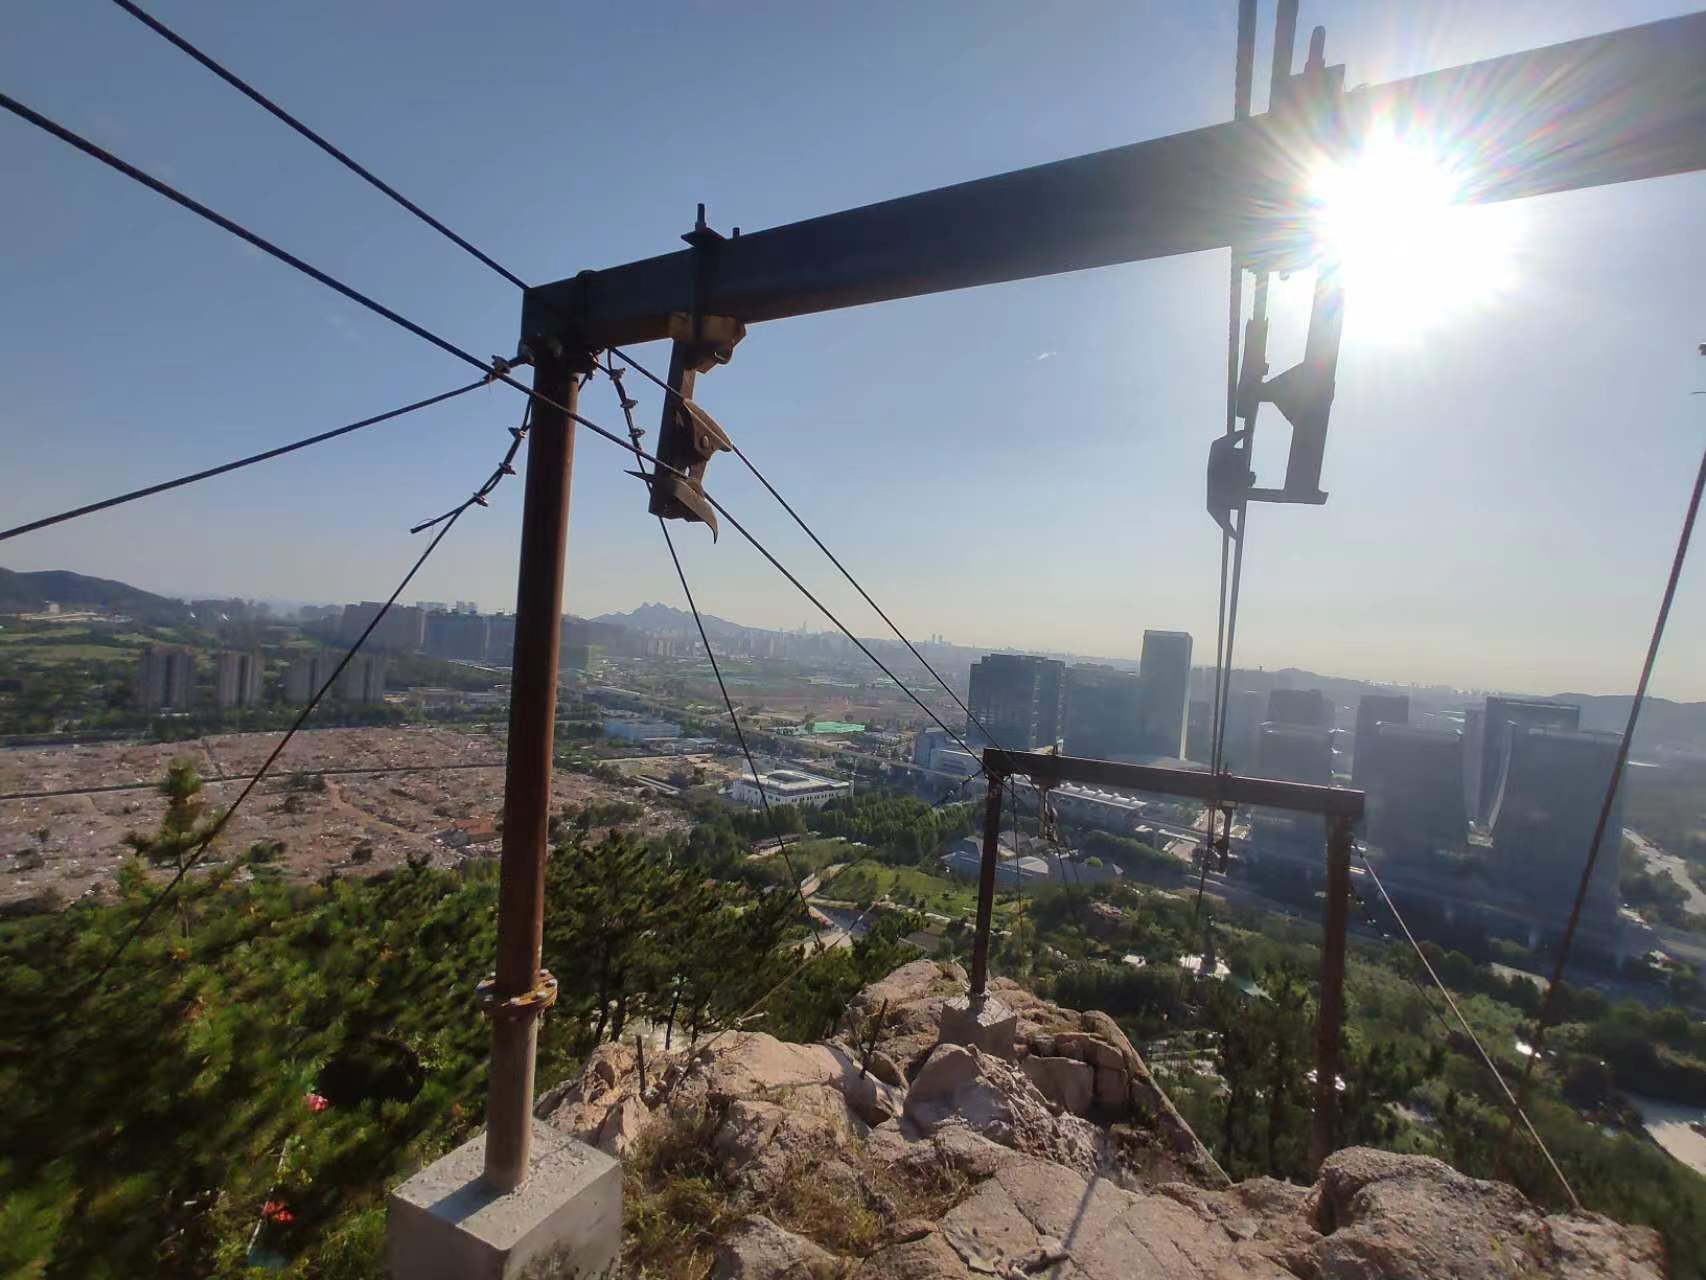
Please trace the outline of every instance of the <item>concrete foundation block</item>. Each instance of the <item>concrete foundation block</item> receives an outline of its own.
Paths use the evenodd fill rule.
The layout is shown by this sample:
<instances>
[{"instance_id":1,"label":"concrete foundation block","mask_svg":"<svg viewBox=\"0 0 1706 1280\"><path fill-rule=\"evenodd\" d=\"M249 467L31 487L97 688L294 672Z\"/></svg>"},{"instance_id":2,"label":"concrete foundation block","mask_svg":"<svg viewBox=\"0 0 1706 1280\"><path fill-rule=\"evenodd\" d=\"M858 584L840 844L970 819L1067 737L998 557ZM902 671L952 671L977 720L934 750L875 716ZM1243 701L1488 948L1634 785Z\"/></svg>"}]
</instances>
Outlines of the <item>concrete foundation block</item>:
<instances>
[{"instance_id":1,"label":"concrete foundation block","mask_svg":"<svg viewBox=\"0 0 1706 1280\"><path fill-rule=\"evenodd\" d=\"M1014 1060L1018 1018L1017 1014L992 996L976 1001L970 995L952 998L943 1005L940 1023L940 1041L977 1048L1010 1061Z\"/></svg>"},{"instance_id":2,"label":"concrete foundation block","mask_svg":"<svg viewBox=\"0 0 1706 1280\"><path fill-rule=\"evenodd\" d=\"M618 1160L535 1121L528 1181L517 1191L498 1195L481 1183L485 1141L483 1133L409 1179L388 1197L386 1267L390 1280L595 1280L614 1275L621 1247L621 1166Z\"/></svg>"}]
</instances>

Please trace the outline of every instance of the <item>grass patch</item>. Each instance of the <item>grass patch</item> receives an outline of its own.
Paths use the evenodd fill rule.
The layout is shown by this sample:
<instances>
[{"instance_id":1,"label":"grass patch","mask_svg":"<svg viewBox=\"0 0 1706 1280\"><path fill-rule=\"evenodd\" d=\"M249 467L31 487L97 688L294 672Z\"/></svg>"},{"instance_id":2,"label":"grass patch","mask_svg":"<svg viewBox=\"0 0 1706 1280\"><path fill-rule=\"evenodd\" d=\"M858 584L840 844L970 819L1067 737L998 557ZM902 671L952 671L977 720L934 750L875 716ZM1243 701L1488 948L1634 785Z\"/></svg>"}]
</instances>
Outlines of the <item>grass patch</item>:
<instances>
[{"instance_id":1,"label":"grass patch","mask_svg":"<svg viewBox=\"0 0 1706 1280\"><path fill-rule=\"evenodd\" d=\"M866 902L885 898L918 910L932 912L952 918L971 918L976 912L976 886L970 882L950 879L912 867L894 867L869 859L862 859L847 866L830 881L823 891L828 895L844 901ZM1014 904L1012 894L997 894L997 911L1011 910Z\"/></svg>"},{"instance_id":2,"label":"grass patch","mask_svg":"<svg viewBox=\"0 0 1706 1280\"><path fill-rule=\"evenodd\" d=\"M861 1260L887 1244L900 1223L916 1219L936 1221L968 1194L972 1181L940 1158L913 1167L884 1163L871 1156L865 1144L826 1145L802 1152L790 1161L775 1192L756 1202L721 1176L711 1147L718 1121L709 1113L655 1120L624 1164L624 1266L626 1274L653 1280L704 1280L713 1266L718 1242L750 1213L758 1213L844 1259Z\"/></svg>"},{"instance_id":3,"label":"grass patch","mask_svg":"<svg viewBox=\"0 0 1706 1280\"><path fill-rule=\"evenodd\" d=\"M711 1139L717 1125L711 1116L705 1115L659 1119L648 1128L624 1163L624 1268L631 1275L668 1280L702 1280L711 1267L717 1241L741 1216L722 1182L711 1151Z\"/></svg>"}]
</instances>

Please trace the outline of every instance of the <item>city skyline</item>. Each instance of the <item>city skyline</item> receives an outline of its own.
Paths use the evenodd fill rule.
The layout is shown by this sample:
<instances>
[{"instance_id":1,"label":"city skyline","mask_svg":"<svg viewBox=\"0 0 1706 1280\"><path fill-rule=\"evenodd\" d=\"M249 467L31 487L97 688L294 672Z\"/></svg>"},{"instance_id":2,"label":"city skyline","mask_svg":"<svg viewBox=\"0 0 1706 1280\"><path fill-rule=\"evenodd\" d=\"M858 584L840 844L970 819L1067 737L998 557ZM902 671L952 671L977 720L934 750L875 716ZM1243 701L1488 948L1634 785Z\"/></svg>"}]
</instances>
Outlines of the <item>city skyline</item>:
<instances>
[{"instance_id":1,"label":"city skyline","mask_svg":"<svg viewBox=\"0 0 1706 1280\"><path fill-rule=\"evenodd\" d=\"M1633 692L1633 677L1626 687L1515 686L1459 681L1425 680L1402 673L1322 669L1301 661L1247 662L1241 648L1234 670L1261 674L1294 671L1314 676L1398 689L1431 690L1477 697L1491 694L1515 697L1543 697L1571 694L1599 697L1625 697ZM1067 649L1045 649L981 639L964 639L924 627L906 634L917 645L936 643L970 651L1038 656L1073 663L1129 663L1134 673L1141 660L1142 631L1130 652L1101 652ZM330 597L259 596L240 591L170 590L131 581L130 585L181 601L241 600L274 608L276 621L294 622L290 612L299 609L339 609L361 602L336 600ZM446 588L445 598L411 597L398 601L400 607L422 609L442 603L450 613L463 612L463 606L473 604L482 616L513 615L514 601L495 609ZM686 607L650 598L593 613L575 612L565 603L565 615L586 619L625 614L656 604L686 613ZM739 627L785 634L802 634L802 624L764 625L704 609L705 616ZM1667 689L1657 676L1649 698L1683 704L1706 703L1706 686L1693 698ZM840 635L833 625L821 618L805 621L805 635ZM892 631L854 628L854 634L864 641L895 642ZM1212 661L1192 661L1192 670L1212 670Z\"/></svg>"},{"instance_id":2,"label":"city skyline","mask_svg":"<svg viewBox=\"0 0 1706 1280\"><path fill-rule=\"evenodd\" d=\"M1684 176L1466 211L1460 235L1508 247L1497 289L1439 311L1351 290L1321 508L1258 510L1244 584L1238 661L1463 687L1624 692L1633 683L1675 533L1705 402L1694 281L1706 276L1706 244L1696 234L1706 175ZM354 154L536 280L643 256L675 243L699 199L715 225L752 228L1226 118L1231 11L1107 6L1056 22L1011 8L967 41L968 22L949 10L896 46L881 13L732 16L694 52L656 14L629 35L533 14L539 36L513 58L492 94L443 95L485 31L471 14L399 25L377 10L327 13L336 42L305 35L320 28L302 11L244 14L194 2L174 16L286 101L312 102ZM1142 629L1162 621L1208 645L1215 623L1218 535L1200 508L1208 443L1221 430L1225 354L1225 254L1206 254L756 326L729 367L701 380L701 398L909 634L957 633L969 644L1135 657ZM30 182L0 213L0 231L31 250L9 263L9 296L31 321L1 356L6 436L33 448L0 480L0 504L26 518L366 415L456 383L462 373L49 139L0 130L0 152ZM54 5L25 9L0 67L20 96L484 352L513 342L519 301L133 24L87 21ZM463 495L488 471L521 398L502 387L274 464L12 542L6 563L20 569L69 565L150 587L233 582L263 594L381 597L420 548L405 530ZM666 74L703 73L749 87L687 165L637 166L619 191L602 165L562 166L520 200L514 176L533 167L514 120L546 118L559 105L560 67L551 50L571 42L585 53L580 90L635 137L678 129L677 107L632 99L622 79L630 39L660 45ZM1688 3L1308 6L1356 83L1377 81L1686 11ZM586 435L576 463L567 607L593 617L641 599L680 602L628 459ZM470 514L416 584L422 596L513 608L519 485ZM676 538L703 609L782 629L798 625L801 600L737 536ZM707 485L861 634L877 634L865 608L752 480L720 457ZM1706 627L1697 569L1682 584L1654 688L1670 697L1706 699L1706 670L1689 656ZM1291 356L1309 282L1276 288L1276 366ZM121 407L90 383L81 353L98 344L127 388ZM1256 471L1276 479L1287 433L1270 415L1258 437ZM1158 39L1177 54L1133 84L1127 51ZM621 417L601 380L582 410L608 427ZM1043 527L992 552L980 526ZM658 403L632 377L642 425L655 433ZM795 94L803 110L780 116L762 107ZM197 352L194 384L183 379L184 352ZM1583 350L1580 316L1600 317Z\"/></svg>"}]
</instances>

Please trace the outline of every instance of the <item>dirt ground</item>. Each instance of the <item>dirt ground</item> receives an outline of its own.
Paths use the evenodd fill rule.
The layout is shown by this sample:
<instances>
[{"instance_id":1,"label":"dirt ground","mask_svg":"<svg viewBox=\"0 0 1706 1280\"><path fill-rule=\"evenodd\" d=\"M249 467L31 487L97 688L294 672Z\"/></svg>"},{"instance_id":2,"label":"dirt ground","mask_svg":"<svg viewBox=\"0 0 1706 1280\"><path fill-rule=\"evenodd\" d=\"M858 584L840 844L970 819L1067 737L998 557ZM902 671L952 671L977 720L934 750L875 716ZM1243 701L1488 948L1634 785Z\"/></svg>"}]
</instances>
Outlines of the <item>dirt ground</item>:
<instances>
[{"instance_id":1,"label":"dirt ground","mask_svg":"<svg viewBox=\"0 0 1706 1280\"><path fill-rule=\"evenodd\" d=\"M283 841L279 864L292 876L312 880L333 871L347 875L372 874L424 856L437 866L451 866L468 857L496 857L496 839L458 847L462 834L450 835L459 820L477 836L489 831L500 809L503 781L503 740L448 727L413 726L402 728L332 729L300 732L218 840L213 857L234 856L261 839ZM166 807L154 787L174 759L189 758L206 781L204 793L211 807L230 803L279 740L275 733L216 736L178 744L102 744L0 750L0 796L21 792L61 791L69 793L30 799L0 799L0 907L55 894L67 902L104 889L130 852L122 841L130 831L154 832ZM558 771L553 782L553 809L596 801L636 801L636 793L580 774ZM685 815L661 805L649 805L637 828L648 835L687 827ZM326 775L324 790L289 788L296 770L381 769L395 772ZM134 784L136 789L97 792L85 789ZM361 845L372 850L364 862L351 859Z\"/></svg>"}]
</instances>

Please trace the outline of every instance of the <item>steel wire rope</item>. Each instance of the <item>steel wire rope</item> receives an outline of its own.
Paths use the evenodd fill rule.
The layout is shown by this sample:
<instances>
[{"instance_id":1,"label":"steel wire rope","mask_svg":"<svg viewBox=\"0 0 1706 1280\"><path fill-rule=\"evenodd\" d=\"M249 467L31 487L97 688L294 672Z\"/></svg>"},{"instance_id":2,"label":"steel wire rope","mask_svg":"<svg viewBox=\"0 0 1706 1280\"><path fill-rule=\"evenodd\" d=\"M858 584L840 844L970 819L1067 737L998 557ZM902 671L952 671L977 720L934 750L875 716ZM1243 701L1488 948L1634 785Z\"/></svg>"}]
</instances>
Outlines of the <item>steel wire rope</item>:
<instances>
[{"instance_id":1,"label":"steel wire rope","mask_svg":"<svg viewBox=\"0 0 1706 1280\"><path fill-rule=\"evenodd\" d=\"M321 433L217 466L124 493L0 531L2 541L210 478L291 453L452 399L488 384L490 380L483 378L460 387Z\"/></svg>"},{"instance_id":2,"label":"steel wire rope","mask_svg":"<svg viewBox=\"0 0 1706 1280\"><path fill-rule=\"evenodd\" d=\"M1526 1058L1517 1091L1519 1099L1526 1096L1534 1065L1541 1055L1543 1041L1589 889L1632 746L1633 739L1689 549L1706 482L1706 452L1703 453L1690 496L1635 691L1597 818L1589 849L1535 1027L1532 1053ZM1512 1136L1508 1129L1500 1151L1501 1163Z\"/></svg>"},{"instance_id":3,"label":"steel wire rope","mask_svg":"<svg viewBox=\"0 0 1706 1280\"><path fill-rule=\"evenodd\" d=\"M154 17L129 0L112 0L115 4L267 111L386 196L512 284L525 290L528 286L522 279L427 212L259 91Z\"/></svg>"},{"instance_id":4,"label":"steel wire rope","mask_svg":"<svg viewBox=\"0 0 1706 1280\"><path fill-rule=\"evenodd\" d=\"M442 526L317 690L234 800L200 838L194 852L182 862L170 880L149 901L115 948L58 1016L61 1021L99 989L104 980L158 910L172 898L192 869L200 863L247 799L265 777L302 726L332 688L395 603L460 518L473 505L485 505L484 500L506 474L514 473L508 465L525 433L525 428L516 434L503 463L473 495L435 522Z\"/></svg>"},{"instance_id":5,"label":"steel wire rope","mask_svg":"<svg viewBox=\"0 0 1706 1280\"><path fill-rule=\"evenodd\" d=\"M1434 999L1432 993L1411 966L1405 966L1401 972L1414 988L1420 1001L1446 1032L1448 1036L1456 1034L1456 1030ZM1393 936L1374 916L1363 896L1351 887L1349 894L1369 928L1376 932L1384 942L1395 942ZM1489 1055L1483 1054L1481 1059L1503 1091L1510 1094L1503 1075ZM1369 869L1366 856L1359 855L1365 869ZM1388 905L1397 920L1397 910L1388 899Z\"/></svg>"},{"instance_id":6,"label":"steel wire rope","mask_svg":"<svg viewBox=\"0 0 1706 1280\"><path fill-rule=\"evenodd\" d=\"M436 333L415 322L198 201L0 91L0 106L27 122L119 172L428 343L481 371L487 379L505 383L533 400L564 413L567 418L626 451L632 451L669 474L685 477L685 473L641 450L636 450L632 443L512 377L509 370L519 361L483 360Z\"/></svg>"},{"instance_id":7,"label":"steel wire rope","mask_svg":"<svg viewBox=\"0 0 1706 1280\"><path fill-rule=\"evenodd\" d=\"M429 225L524 292L530 288L525 281L436 219L258 90L129 0L112 0L116 5L143 23L387 196L403 208ZM1005 754L1005 749L1000 747L954 691L815 533L736 445L735 453L759 481L785 509L879 615L926 670L940 683L971 721ZM123 164L117 158L102 154L64 130L9 99L5 99L6 105L26 118L109 163ZM403 324L416 334L473 363L479 362L420 328L411 325L396 313L382 312L388 318ZM673 395L673 389L618 348L609 349ZM148 180L146 176L127 167L125 171L182 203L189 198L176 196L165 186ZM676 470L641 452L636 444L635 453L668 471L679 474ZM613 436L583 419L576 418L580 423L615 441ZM378 306L340 287L346 295L371 307ZM244 234L236 224L221 224L238 235ZM245 234L252 243L271 252L276 251ZM335 288L339 287L329 276L320 281ZM298 261L291 263L305 269L308 265ZM212 210L198 209L206 217Z\"/></svg>"},{"instance_id":8,"label":"steel wire rope","mask_svg":"<svg viewBox=\"0 0 1706 1280\"><path fill-rule=\"evenodd\" d=\"M1372 865L1364 855L1361 859L1364 868L1428 976L1443 996L1454 1017L1475 1048L1483 1063L1499 1085L1512 1114L1512 1123L1520 1120L1564 1190L1575 1212L1581 1212L1582 1205L1573 1188L1475 1032L1468 1022L1451 993L1438 976Z\"/></svg>"},{"instance_id":9,"label":"steel wire rope","mask_svg":"<svg viewBox=\"0 0 1706 1280\"><path fill-rule=\"evenodd\" d=\"M1005 757L1010 754L984 725L957 693L824 542L807 522L756 466L741 448L731 440L730 449L889 628L919 663L936 681L955 703L973 726ZM607 349L666 393L681 400L689 399L621 348L612 346Z\"/></svg>"},{"instance_id":10,"label":"steel wire rope","mask_svg":"<svg viewBox=\"0 0 1706 1280\"><path fill-rule=\"evenodd\" d=\"M482 360L310 264L10 97L0 92L0 105L19 117L142 184L422 339L540 403L553 407L571 420L667 473L689 479L684 472L510 376L508 362ZM713 495L705 491L706 500L813 605L968 754L976 755L960 736L860 640Z\"/></svg>"},{"instance_id":11,"label":"steel wire rope","mask_svg":"<svg viewBox=\"0 0 1706 1280\"><path fill-rule=\"evenodd\" d=\"M507 374L392 311L148 175L6 95L0 93L0 105L151 188L415 334L502 381L563 411L573 420L620 446L624 443L613 434L513 380ZM527 283L450 229L257 90L129 0L113 0L118 5L406 209L520 289L528 290ZM848 579L975 724L969 709L831 552L737 447L734 451ZM673 475L683 474L633 445L636 455ZM642 367L641 372L661 385L666 385ZM634 363L625 353L611 347L623 360ZM964 747L963 739L948 732Z\"/></svg>"},{"instance_id":12,"label":"steel wire rope","mask_svg":"<svg viewBox=\"0 0 1706 1280\"><path fill-rule=\"evenodd\" d=\"M812 932L816 953L821 954L824 948L821 937L813 926L810 905L771 806L767 788L760 775L738 715L728 690L671 534L662 516L658 516L657 521L702 642L742 752L759 795L762 808L804 913L807 926ZM606 361L604 371L617 395L627 427L637 452L642 432L635 423L632 412L637 402L629 398L621 381L621 372ZM638 465L645 479L644 464L642 460Z\"/></svg>"}]
</instances>

